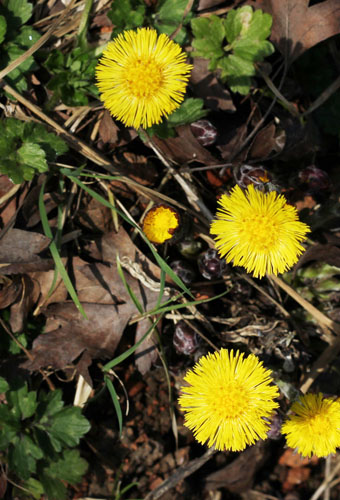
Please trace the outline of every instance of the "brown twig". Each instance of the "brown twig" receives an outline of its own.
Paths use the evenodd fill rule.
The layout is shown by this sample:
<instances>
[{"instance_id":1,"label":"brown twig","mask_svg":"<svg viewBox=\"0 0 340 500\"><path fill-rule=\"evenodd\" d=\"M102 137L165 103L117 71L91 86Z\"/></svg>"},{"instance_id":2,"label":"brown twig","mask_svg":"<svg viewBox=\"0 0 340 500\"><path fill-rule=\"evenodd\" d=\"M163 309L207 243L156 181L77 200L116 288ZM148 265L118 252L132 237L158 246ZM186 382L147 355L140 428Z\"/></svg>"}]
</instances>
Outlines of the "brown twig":
<instances>
[{"instance_id":1,"label":"brown twig","mask_svg":"<svg viewBox=\"0 0 340 500\"><path fill-rule=\"evenodd\" d=\"M187 464L176 469L172 475L159 486L154 490L149 493L143 500L156 500L162 496L170 489L174 487L182 480L189 476L195 472L201 467L214 455L216 451L214 448L210 448L201 457L192 460Z\"/></svg>"}]
</instances>

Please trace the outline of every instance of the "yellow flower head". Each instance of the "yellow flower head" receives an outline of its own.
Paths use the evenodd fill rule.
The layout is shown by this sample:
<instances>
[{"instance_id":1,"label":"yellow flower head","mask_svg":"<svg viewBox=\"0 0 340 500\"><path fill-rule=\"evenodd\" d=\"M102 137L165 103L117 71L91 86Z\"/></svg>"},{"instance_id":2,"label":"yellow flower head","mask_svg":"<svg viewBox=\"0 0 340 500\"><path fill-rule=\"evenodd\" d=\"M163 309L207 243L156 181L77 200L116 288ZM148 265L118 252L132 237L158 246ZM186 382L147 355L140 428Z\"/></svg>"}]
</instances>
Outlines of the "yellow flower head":
<instances>
[{"instance_id":1,"label":"yellow flower head","mask_svg":"<svg viewBox=\"0 0 340 500\"><path fill-rule=\"evenodd\" d=\"M220 351L202 357L191 371L189 370L184 379L190 386L181 388L182 394L178 400L182 410L186 412L185 419L185 425L194 432L195 437L201 444L207 443L209 447L215 446L216 450L226 450L239 451L261 439L265 439L269 428L268 418L278 405L274 400L279 394L276 386L270 385L272 381L271 372L263 367L258 358L252 354L244 359L243 353L221 349Z\"/></svg>"},{"instance_id":2,"label":"yellow flower head","mask_svg":"<svg viewBox=\"0 0 340 500\"><path fill-rule=\"evenodd\" d=\"M158 36L155 30L147 28L139 28L136 32L131 30L125 31L108 45L96 68L97 85L101 93L101 100L112 115L120 120L127 126L132 126L137 129L142 125L145 128L161 122L163 116L167 117L179 106L183 99L192 66L185 63L186 57L179 45L171 40L164 33Z\"/></svg>"},{"instance_id":3,"label":"yellow flower head","mask_svg":"<svg viewBox=\"0 0 340 500\"><path fill-rule=\"evenodd\" d=\"M229 195L222 195L219 201L220 208L217 212L217 220L212 221L210 233L215 235L216 245L221 257L225 257L228 263L232 262L234 266L242 266L255 277L262 278L266 273L273 274L283 273L293 266L304 249L300 242L304 240L306 233L311 232L307 225L299 221L296 208L288 204L283 195L278 195L275 191L264 193L258 190L251 184L247 188L245 192L236 184Z\"/></svg>"},{"instance_id":4,"label":"yellow flower head","mask_svg":"<svg viewBox=\"0 0 340 500\"><path fill-rule=\"evenodd\" d=\"M146 215L143 222L143 230L148 239L153 243L160 244L172 238L180 223L179 214L173 209L165 205L159 205L149 210Z\"/></svg>"},{"instance_id":5,"label":"yellow flower head","mask_svg":"<svg viewBox=\"0 0 340 500\"><path fill-rule=\"evenodd\" d=\"M314 454L318 457L325 457L334 452L340 445L340 402L327 398L323 398L323 393L318 394L307 394L300 397L300 399L292 404L291 411L293 412L282 426L282 433L286 435L287 445L292 448L297 450L302 456L309 457Z\"/></svg>"}]
</instances>

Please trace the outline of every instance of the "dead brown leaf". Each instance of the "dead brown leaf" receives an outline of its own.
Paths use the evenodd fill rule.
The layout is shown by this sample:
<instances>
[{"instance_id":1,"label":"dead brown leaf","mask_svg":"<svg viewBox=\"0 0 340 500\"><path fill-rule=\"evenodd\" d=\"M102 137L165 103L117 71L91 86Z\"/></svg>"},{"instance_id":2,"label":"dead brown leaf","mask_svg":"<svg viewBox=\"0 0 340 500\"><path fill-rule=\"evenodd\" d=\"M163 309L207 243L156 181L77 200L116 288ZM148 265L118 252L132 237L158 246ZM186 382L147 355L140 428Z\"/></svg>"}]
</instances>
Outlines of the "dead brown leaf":
<instances>
[{"instance_id":1,"label":"dead brown leaf","mask_svg":"<svg viewBox=\"0 0 340 500\"><path fill-rule=\"evenodd\" d=\"M251 159L252 158L266 159L272 151L279 152L283 150L285 143L285 131L278 131L274 123L271 123L265 127L258 132L253 141L250 148L248 155Z\"/></svg>"},{"instance_id":2,"label":"dead brown leaf","mask_svg":"<svg viewBox=\"0 0 340 500\"><path fill-rule=\"evenodd\" d=\"M150 310L156 303L159 293L143 285L144 273L148 274L154 280L158 267L145 258L133 243L122 227L119 233L108 233L98 240L104 262L88 263L76 256L72 262L74 280L77 293L87 315L87 320L82 316L73 303L66 301L66 292L62 281L58 285L58 291L52 295L53 299L62 301L51 305L51 298L42 297L39 302L42 311L47 317L46 332L35 340L32 351L33 361L25 362L24 367L30 370L36 370L42 367L51 366L56 369L63 369L72 365L89 381L88 366L94 358L107 358L113 355L128 321L137 311L117 271L116 260L117 252L121 259L126 258L138 266L137 270L141 275L141 280L134 278L129 272L125 273L126 281L145 310ZM154 360L155 352L152 341L148 340L140 346L138 365L145 372ZM44 294L50 285L52 276L43 276L47 273L34 273L33 278L40 283L41 290ZM149 320L142 323L138 330L137 341L150 325ZM152 276L149 269L153 270Z\"/></svg>"},{"instance_id":3,"label":"dead brown leaf","mask_svg":"<svg viewBox=\"0 0 340 500\"><path fill-rule=\"evenodd\" d=\"M255 3L260 7L273 16L273 23L271 36L271 40L290 63L299 57L307 50L322 41L339 33L340 31L340 4L338 0L328 0L321 2L309 7L309 0L265 0Z\"/></svg>"},{"instance_id":4,"label":"dead brown leaf","mask_svg":"<svg viewBox=\"0 0 340 500\"><path fill-rule=\"evenodd\" d=\"M0 262L2 274L18 274L38 270L47 270L54 267L52 259L43 259L37 255L47 248L50 243L50 239L39 233L26 231L11 228L0 241Z\"/></svg>"},{"instance_id":5,"label":"dead brown leaf","mask_svg":"<svg viewBox=\"0 0 340 500\"><path fill-rule=\"evenodd\" d=\"M328 244L318 244L308 247L304 253L299 260L295 268L295 271L308 262L315 260L325 262L330 265L335 266L340 268L340 248L332 244L326 243Z\"/></svg>"},{"instance_id":6,"label":"dead brown leaf","mask_svg":"<svg viewBox=\"0 0 340 500\"><path fill-rule=\"evenodd\" d=\"M233 493L241 493L249 490L252 486L254 480L254 476L256 472L264 463L267 454L265 445L262 441L242 452L238 457L225 467L210 474L205 479L205 489L210 490L214 490L220 488L225 488Z\"/></svg>"},{"instance_id":7,"label":"dead brown leaf","mask_svg":"<svg viewBox=\"0 0 340 500\"><path fill-rule=\"evenodd\" d=\"M189 125L184 125L176 128L178 135L178 137L163 139L154 136L153 141L166 157L171 159L181 164L194 161L208 165L217 164L218 160L205 148L201 146L193 134Z\"/></svg>"},{"instance_id":8,"label":"dead brown leaf","mask_svg":"<svg viewBox=\"0 0 340 500\"><path fill-rule=\"evenodd\" d=\"M208 68L209 61L202 58L195 58L194 62L194 66L191 74L190 83L194 90L196 95L204 100L207 107L215 111L225 111L234 112L236 110L229 92L223 85L221 85L216 77Z\"/></svg>"}]
</instances>

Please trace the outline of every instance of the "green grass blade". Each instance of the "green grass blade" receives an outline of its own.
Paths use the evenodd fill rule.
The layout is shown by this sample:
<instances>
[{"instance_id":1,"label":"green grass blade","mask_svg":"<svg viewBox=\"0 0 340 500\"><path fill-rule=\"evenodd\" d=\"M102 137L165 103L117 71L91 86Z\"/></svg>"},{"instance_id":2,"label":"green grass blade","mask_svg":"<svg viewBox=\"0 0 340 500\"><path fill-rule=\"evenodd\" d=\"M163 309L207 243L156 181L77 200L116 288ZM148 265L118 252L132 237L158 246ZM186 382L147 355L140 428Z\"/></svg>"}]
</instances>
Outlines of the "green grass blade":
<instances>
[{"instance_id":1,"label":"green grass blade","mask_svg":"<svg viewBox=\"0 0 340 500\"><path fill-rule=\"evenodd\" d=\"M131 288L127 282L120 262L119 255L117 254L116 258L117 266L117 270L120 277L123 283L123 284L127 291L131 299L135 305L140 314L143 314L144 310L138 299Z\"/></svg>"},{"instance_id":2,"label":"green grass blade","mask_svg":"<svg viewBox=\"0 0 340 500\"><path fill-rule=\"evenodd\" d=\"M119 428L119 435L121 438L122 432L122 421L123 421L121 408L120 406L118 397L115 389L112 383L112 382L108 376L104 376L104 380L107 387L111 396L117 416Z\"/></svg>"},{"instance_id":3,"label":"green grass blade","mask_svg":"<svg viewBox=\"0 0 340 500\"><path fill-rule=\"evenodd\" d=\"M102 371L106 372L108 371L123 361L128 357L135 352L135 351L142 343L153 330L156 327L162 316L159 316L157 319L150 327L147 331L136 344L135 344L121 355L115 358L108 363L102 367Z\"/></svg>"},{"instance_id":4,"label":"green grass blade","mask_svg":"<svg viewBox=\"0 0 340 500\"><path fill-rule=\"evenodd\" d=\"M44 232L46 236L52 240L49 247L52 257L55 263L56 269L60 275L63 280L67 290L70 296L75 304L77 308L85 319L88 319L84 310L79 300L75 290L67 272L62 261L56 245L53 240L53 236L48 220L43 198L46 181L42 184L39 195L39 206L40 216Z\"/></svg>"}]
</instances>

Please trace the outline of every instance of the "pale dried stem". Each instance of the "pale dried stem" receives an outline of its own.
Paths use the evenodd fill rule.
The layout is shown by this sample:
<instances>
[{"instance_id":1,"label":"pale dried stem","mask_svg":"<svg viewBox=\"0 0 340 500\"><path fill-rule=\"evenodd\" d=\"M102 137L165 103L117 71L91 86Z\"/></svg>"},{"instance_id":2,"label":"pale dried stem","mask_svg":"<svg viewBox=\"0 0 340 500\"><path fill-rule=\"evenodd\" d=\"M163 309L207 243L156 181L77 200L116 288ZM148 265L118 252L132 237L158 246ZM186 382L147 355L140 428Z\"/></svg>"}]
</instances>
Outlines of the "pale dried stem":
<instances>
[{"instance_id":1,"label":"pale dried stem","mask_svg":"<svg viewBox=\"0 0 340 500\"><path fill-rule=\"evenodd\" d=\"M322 483L317 489L310 499L311 500L316 500L322 495L326 488L331 482L336 475L340 470L340 461L338 458L338 462L337 464L334 468L333 470L328 477L326 477Z\"/></svg>"}]
</instances>

